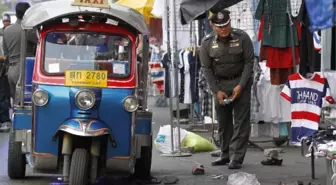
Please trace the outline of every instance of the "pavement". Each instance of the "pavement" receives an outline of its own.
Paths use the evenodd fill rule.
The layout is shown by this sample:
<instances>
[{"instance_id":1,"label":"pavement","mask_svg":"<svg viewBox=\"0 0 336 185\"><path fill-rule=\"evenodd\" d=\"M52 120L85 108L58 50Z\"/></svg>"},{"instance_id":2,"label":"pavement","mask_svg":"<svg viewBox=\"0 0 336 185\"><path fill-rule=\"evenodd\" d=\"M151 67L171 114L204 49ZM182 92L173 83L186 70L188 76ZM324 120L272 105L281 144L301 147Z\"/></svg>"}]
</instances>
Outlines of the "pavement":
<instances>
[{"instance_id":1,"label":"pavement","mask_svg":"<svg viewBox=\"0 0 336 185\"><path fill-rule=\"evenodd\" d=\"M249 149L242 169L234 171L227 169L227 166L217 167L212 167L210 164L213 159L209 153L202 153L194 154L190 157L178 158L162 157L154 147L153 152L153 159L152 172L155 177L162 178L166 176L176 176L179 180L178 184L185 185L211 185L226 184L227 176L238 171L255 174L261 185L279 185L280 181L289 185L294 184L298 181L302 181L306 183L311 182L318 184L325 185L325 173L326 175L325 159L320 159L316 160L316 175L317 179L315 181L311 181L310 158L306 158L302 157L299 148L288 147L284 147L284 152L280 155L284 160L283 166L277 167L261 166L260 161L264 158L263 154L260 150L251 148ZM27 179L16 181L10 180L7 176L7 161L8 157L7 153L8 145L8 133L0 133L0 185L46 185L55 182L56 177L50 177L37 174L32 174L29 169ZM155 100L151 99L150 104L154 113L153 123L154 135L155 137L161 125L165 125L170 123L169 118L169 108L157 108L153 106ZM205 167L205 174L198 176L191 175L192 167L196 165L194 162L202 163ZM215 174L223 174L225 178L223 179L214 179L210 177ZM274 148L273 143L267 143L260 146L267 148ZM210 138L210 134L205 134L200 134L206 138Z\"/></svg>"}]
</instances>

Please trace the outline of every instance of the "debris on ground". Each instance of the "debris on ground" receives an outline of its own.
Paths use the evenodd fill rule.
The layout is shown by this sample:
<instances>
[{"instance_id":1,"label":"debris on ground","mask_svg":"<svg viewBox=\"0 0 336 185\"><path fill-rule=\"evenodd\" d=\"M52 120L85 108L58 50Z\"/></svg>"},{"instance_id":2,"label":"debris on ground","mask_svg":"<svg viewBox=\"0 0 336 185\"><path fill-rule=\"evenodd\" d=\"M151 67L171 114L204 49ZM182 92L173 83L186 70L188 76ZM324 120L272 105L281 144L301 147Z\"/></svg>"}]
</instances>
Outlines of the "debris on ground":
<instances>
[{"instance_id":1,"label":"debris on ground","mask_svg":"<svg viewBox=\"0 0 336 185\"><path fill-rule=\"evenodd\" d=\"M193 175L201 175L205 174L205 170L203 165L197 165L199 166L194 166L192 172Z\"/></svg>"},{"instance_id":2,"label":"debris on ground","mask_svg":"<svg viewBox=\"0 0 336 185\"><path fill-rule=\"evenodd\" d=\"M177 177L173 176L167 176L162 178L162 182L166 185L171 184L176 184L179 180Z\"/></svg>"},{"instance_id":3,"label":"debris on ground","mask_svg":"<svg viewBox=\"0 0 336 185\"><path fill-rule=\"evenodd\" d=\"M263 165L272 166L281 166L283 162L283 159L279 158L279 150L275 149L268 149L266 150L265 150L264 154L266 158L265 160L261 161L262 166Z\"/></svg>"},{"instance_id":4,"label":"debris on ground","mask_svg":"<svg viewBox=\"0 0 336 185\"><path fill-rule=\"evenodd\" d=\"M216 179L224 179L225 177L225 175L223 174L213 174L211 177L211 178Z\"/></svg>"},{"instance_id":5,"label":"debris on ground","mask_svg":"<svg viewBox=\"0 0 336 185\"><path fill-rule=\"evenodd\" d=\"M228 180L227 185L260 185L260 184L257 179L255 175L254 174L250 174L243 172L237 172L239 173L231 174L228 178Z\"/></svg>"}]
</instances>

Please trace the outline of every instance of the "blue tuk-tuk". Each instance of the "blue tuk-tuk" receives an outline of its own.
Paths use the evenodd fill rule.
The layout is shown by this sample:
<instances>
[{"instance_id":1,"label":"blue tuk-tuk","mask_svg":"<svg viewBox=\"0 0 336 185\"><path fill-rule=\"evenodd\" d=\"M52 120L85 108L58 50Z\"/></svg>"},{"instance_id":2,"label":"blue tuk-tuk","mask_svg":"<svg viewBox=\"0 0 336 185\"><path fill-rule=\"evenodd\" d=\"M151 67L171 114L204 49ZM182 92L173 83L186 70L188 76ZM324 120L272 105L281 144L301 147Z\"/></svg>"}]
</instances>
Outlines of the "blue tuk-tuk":
<instances>
[{"instance_id":1,"label":"blue tuk-tuk","mask_svg":"<svg viewBox=\"0 0 336 185\"><path fill-rule=\"evenodd\" d=\"M16 91L16 97L12 119L13 123L13 128L10 133L8 159L8 176L12 179L20 179L25 177L26 164L32 168L35 173L62 174L63 180L71 185L80 185L93 184L98 177L117 172L149 177L151 169L152 147L152 113L147 110L148 39L148 31L146 23L142 15L130 8L113 4L106 0L57 0L39 3L27 10L22 22L22 46L20 79ZM38 35L39 40L35 58L26 57L27 35L33 31ZM142 40L142 59L138 60L137 49L140 40Z\"/></svg>"}]
</instances>

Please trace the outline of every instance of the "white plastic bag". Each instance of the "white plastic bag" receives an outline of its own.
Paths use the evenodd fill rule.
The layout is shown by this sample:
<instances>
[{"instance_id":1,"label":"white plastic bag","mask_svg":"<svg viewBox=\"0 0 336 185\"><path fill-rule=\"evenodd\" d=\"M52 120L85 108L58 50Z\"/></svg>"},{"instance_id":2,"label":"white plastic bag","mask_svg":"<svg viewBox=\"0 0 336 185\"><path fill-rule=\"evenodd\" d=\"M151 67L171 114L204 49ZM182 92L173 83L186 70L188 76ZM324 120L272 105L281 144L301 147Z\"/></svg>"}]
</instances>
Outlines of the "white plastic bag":
<instances>
[{"instance_id":1,"label":"white plastic bag","mask_svg":"<svg viewBox=\"0 0 336 185\"><path fill-rule=\"evenodd\" d=\"M260 185L260 184L257 179L255 175L254 174L250 174L242 172L237 172L239 173L231 174L228 178L228 180L227 185Z\"/></svg>"},{"instance_id":2,"label":"white plastic bag","mask_svg":"<svg viewBox=\"0 0 336 185\"><path fill-rule=\"evenodd\" d=\"M160 127L158 134L155 140L155 145L159 151L160 152L164 154L167 154L171 152L171 127L170 125L167 125ZM182 143L182 142L185 138L188 132L186 130L182 129L180 129L180 141L178 141L178 129L174 127L173 132L174 146L174 150L175 152L178 148L178 142Z\"/></svg>"}]
</instances>

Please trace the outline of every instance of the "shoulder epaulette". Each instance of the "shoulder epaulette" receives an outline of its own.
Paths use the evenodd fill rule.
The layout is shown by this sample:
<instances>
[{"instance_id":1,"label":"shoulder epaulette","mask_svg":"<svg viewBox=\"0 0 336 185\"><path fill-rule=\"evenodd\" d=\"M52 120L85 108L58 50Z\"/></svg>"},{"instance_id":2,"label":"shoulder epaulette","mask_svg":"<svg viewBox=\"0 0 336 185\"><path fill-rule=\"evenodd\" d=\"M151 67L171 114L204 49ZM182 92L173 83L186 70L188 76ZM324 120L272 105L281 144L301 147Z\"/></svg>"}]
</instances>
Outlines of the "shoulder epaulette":
<instances>
[{"instance_id":1,"label":"shoulder epaulette","mask_svg":"<svg viewBox=\"0 0 336 185\"><path fill-rule=\"evenodd\" d=\"M207 40L213 37L214 36L214 32L207 34L202 40L202 42Z\"/></svg>"}]
</instances>

